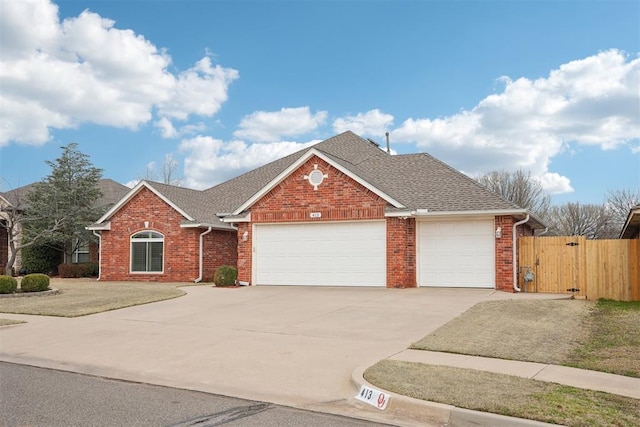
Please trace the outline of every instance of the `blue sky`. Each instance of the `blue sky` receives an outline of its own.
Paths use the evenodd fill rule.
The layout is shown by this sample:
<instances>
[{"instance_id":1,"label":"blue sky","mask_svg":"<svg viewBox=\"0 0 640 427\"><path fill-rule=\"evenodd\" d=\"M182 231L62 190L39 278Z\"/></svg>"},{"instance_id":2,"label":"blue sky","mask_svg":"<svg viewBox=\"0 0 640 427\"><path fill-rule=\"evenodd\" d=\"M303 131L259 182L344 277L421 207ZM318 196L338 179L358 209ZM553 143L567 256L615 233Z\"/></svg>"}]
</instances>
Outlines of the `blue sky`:
<instances>
[{"instance_id":1,"label":"blue sky","mask_svg":"<svg viewBox=\"0 0 640 427\"><path fill-rule=\"evenodd\" d=\"M148 169L156 174L167 155L177 161L184 186L205 188L348 129L384 144L384 131L389 131L394 153L428 152L471 176L497 169L530 171L553 196L553 202L601 203L608 190L640 188L640 1L345 1L254 1L154 0L122 1L0 1L0 189L4 191L42 179L50 172L44 161L58 157L61 146L74 141L108 177L125 184L145 176Z\"/></svg>"}]
</instances>

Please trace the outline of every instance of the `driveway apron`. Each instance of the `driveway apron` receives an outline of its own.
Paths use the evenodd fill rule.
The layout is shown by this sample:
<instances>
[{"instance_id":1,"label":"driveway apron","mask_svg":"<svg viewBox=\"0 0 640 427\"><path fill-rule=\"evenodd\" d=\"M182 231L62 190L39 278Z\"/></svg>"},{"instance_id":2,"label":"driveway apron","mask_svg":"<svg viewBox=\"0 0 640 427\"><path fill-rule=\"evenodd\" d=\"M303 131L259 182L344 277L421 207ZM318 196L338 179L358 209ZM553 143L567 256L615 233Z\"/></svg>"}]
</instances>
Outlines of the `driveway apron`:
<instances>
[{"instance_id":1,"label":"driveway apron","mask_svg":"<svg viewBox=\"0 0 640 427\"><path fill-rule=\"evenodd\" d=\"M349 377L356 368L392 356L481 301L536 296L477 289L402 289L303 287L256 287L220 289L209 286L184 287L186 295L176 299L77 318L61 318L5 314L1 317L26 320L27 324L0 328L0 360L142 382L196 390L299 407L312 407L351 398L356 394Z\"/></svg>"}]
</instances>

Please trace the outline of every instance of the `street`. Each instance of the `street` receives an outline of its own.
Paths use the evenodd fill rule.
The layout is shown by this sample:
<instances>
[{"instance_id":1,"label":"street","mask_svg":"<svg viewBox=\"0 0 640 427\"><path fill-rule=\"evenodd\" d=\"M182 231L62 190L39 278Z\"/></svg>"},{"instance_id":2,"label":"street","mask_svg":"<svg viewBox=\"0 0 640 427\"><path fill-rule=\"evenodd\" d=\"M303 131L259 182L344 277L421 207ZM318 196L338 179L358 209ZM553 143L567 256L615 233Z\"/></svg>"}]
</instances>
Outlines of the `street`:
<instances>
[{"instance_id":1,"label":"street","mask_svg":"<svg viewBox=\"0 0 640 427\"><path fill-rule=\"evenodd\" d=\"M61 371L0 362L0 425L5 426L169 426L173 427L230 425L229 426L363 426L381 425L367 421L295 409L270 403L259 402L187 390L114 380Z\"/></svg>"}]
</instances>

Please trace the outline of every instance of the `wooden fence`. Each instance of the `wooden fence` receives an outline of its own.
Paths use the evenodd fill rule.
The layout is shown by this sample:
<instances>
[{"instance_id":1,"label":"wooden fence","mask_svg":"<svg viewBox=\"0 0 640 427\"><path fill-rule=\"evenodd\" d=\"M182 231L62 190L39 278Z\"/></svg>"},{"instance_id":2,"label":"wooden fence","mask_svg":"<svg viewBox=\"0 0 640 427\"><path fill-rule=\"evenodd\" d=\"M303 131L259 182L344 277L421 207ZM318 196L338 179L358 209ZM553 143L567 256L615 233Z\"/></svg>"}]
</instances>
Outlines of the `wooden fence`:
<instances>
[{"instance_id":1,"label":"wooden fence","mask_svg":"<svg viewBox=\"0 0 640 427\"><path fill-rule=\"evenodd\" d=\"M524 292L555 293L570 293L569 289L580 289L573 292L576 296L594 300L605 298L623 301L640 301L640 239L592 240L577 236L561 236L559 237L520 237L518 241L519 285ZM527 271L533 272L533 281L524 281Z\"/></svg>"}]
</instances>

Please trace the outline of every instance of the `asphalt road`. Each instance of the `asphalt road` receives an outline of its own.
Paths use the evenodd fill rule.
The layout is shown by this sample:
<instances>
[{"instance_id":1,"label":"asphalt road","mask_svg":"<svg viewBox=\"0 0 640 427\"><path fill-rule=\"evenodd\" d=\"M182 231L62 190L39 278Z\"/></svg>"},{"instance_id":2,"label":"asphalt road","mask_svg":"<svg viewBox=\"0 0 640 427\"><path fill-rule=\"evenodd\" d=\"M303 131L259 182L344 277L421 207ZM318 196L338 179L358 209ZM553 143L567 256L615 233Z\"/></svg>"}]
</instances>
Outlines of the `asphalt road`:
<instances>
[{"instance_id":1,"label":"asphalt road","mask_svg":"<svg viewBox=\"0 0 640 427\"><path fill-rule=\"evenodd\" d=\"M179 389L107 379L79 374L8 363L0 362L0 425L9 427L16 426L119 426L160 426L183 427L191 426L210 427L222 425L235 426L368 426L382 425L367 421L307 411L266 403Z\"/></svg>"}]
</instances>

